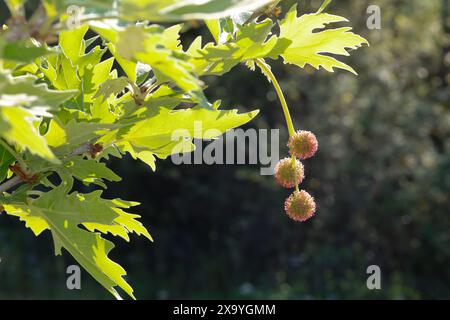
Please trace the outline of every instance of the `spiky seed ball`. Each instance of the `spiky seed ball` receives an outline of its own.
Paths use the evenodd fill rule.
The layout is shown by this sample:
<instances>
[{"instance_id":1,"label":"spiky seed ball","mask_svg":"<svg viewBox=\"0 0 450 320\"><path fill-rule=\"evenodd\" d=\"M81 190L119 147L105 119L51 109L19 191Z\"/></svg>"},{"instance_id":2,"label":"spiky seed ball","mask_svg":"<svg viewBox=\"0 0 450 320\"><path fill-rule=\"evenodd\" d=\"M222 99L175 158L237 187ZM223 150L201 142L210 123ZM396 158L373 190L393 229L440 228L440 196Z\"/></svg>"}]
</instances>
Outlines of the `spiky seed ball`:
<instances>
[{"instance_id":1,"label":"spiky seed ball","mask_svg":"<svg viewBox=\"0 0 450 320\"><path fill-rule=\"evenodd\" d=\"M318 142L315 135L311 131L298 130L294 135L289 138L288 145L290 152L290 154L294 156L299 159L306 159L312 157L316 152L318 148Z\"/></svg>"},{"instance_id":2,"label":"spiky seed ball","mask_svg":"<svg viewBox=\"0 0 450 320\"><path fill-rule=\"evenodd\" d=\"M278 162L275 168L275 177L278 184L286 188L292 188L298 185L303 181L304 177L304 169L303 164L298 160L296 158L294 162L292 158L284 158Z\"/></svg>"},{"instance_id":3,"label":"spiky seed ball","mask_svg":"<svg viewBox=\"0 0 450 320\"><path fill-rule=\"evenodd\" d=\"M285 202L285 210L287 215L292 219L296 221L301 221L301 222L305 221L314 216L316 209L316 205L314 199L308 192L303 190L299 191L296 191L287 198Z\"/></svg>"}]
</instances>

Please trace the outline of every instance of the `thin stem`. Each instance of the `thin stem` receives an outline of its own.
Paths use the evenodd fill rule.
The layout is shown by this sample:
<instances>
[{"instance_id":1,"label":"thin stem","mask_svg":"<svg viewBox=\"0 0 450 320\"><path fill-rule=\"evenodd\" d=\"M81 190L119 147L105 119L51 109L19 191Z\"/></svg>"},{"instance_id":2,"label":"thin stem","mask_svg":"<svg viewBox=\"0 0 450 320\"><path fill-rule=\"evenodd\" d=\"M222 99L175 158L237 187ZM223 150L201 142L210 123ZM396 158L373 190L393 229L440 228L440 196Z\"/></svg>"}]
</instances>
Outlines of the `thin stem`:
<instances>
[{"instance_id":1,"label":"thin stem","mask_svg":"<svg viewBox=\"0 0 450 320\"><path fill-rule=\"evenodd\" d=\"M261 58L256 60L256 64L260 67L263 72L268 78L273 85L276 91L283 110L290 138L295 134L295 130L290 113L287 103L281 88L275 76L271 70L270 66ZM291 157L294 168L297 166L297 162L296 158L293 154ZM294 189L299 193L299 188L297 184Z\"/></svg>"},{"instance_id":2,"label":"thin stem","mask_svg":"<svg viewBox=\"0 0 450 320\"><path fill-rule=\"evenodd\" d=\"M11 147L10 147L8 143L7 143L2 139L0 139L0 145L2 145L18 162L23 170L26 170L27 166L25 162L21 156Z\"/></svg>"},{"instance_id":3,"label":"thin stem","mask_svg":"<svg viewBox=\"0 0 450 320\"><path fill-rule=\"evenodd\" d=\"M23 5L19 4L21 5L14 4L14 2L8 2L7 0L6 4L8 8L10 11L12 17L24 17L24 9Z\"/></svg>"},{"instance_id":4,"label":"thin stem","mask_svg":"<svg viewBox=\"0 0 450 320\"><path fill-rule=\"evenodd\" d=\"M14 177L7 181L1 184L0 185L0 193L5 192L14 187L24 182L19 176L14 176ZM62 158L66 159L86 153L88 153L91 149L92 151L92 143L89 142L82 145L75 149L66 156ZM48 169L52 169L50 168L46 168L42 170L39 172L44 172ZM0 142L3 143L3 142L0 138ZM26 166L24 162L25 168Z\"/></svg>"},{"instance_id":5,"label":"thin stem","mask_svg":"<svg viewBox=\"0 0 450 320\"><path fill-rule=\"evenodd\" d=\"M14 187L18 185L24 181L18 176L16 176L14 177L0 185L0 194L3 192L5 192Z\"/></svg>"},{"instance_id":6,"label":"thin stem","mask_svg":"<svg viewBox=\"0 0 450 320\"><path fill-rule=\"evenodd\" d=\"M257 64L268 78L269 78L275 89L282 107L286 122L289 134L289 136L293 136L295 134L295 130L287 103L281 88L275 76L269 67L263 59L260 58L255 60Z\"/></svg>"},{"instance_id":7,"label":"thin stem","mask_svg":"<svg viewBox=\"0 0 450 320\"><path fill-rule=\"evenodd\" d=\"M80 18L77 22L81 25L81 24L86 23L92 21L113 20L116 20L121 18L117 15L105 15L103 16L96 16ZM64 22L60 22L53 27L53 31L59 32L69 28L67 26L66 27Z\"/></svg>"},{"instance_id":8,"label":"thin stem","mask_svg":"<svg viewBox=\"0 0 450 320\"><path fill-rule=\"evenodd\" d=\"M120 16L115 14L111 14L113 15L106 15L100 16L102 15L97 16L93 16L81 18L78 22L83 23L91 21L112 20L116 20L120 19Z\"/></svg>"},{"instance_id":9,"label":"thin stem","mask_svg":"<svg viewBox=\"0 0 450 320\"><path fill-rule=\"evenodd\" d=\"M75 149L66 156L68 158L90 152L92 149L92 143L90 142L83 144Z\"/></svg>"},{"instance_id":10,"label":"thin stem","mask_svg":"<svg viewBox=\"0 0 450 320\"><path fill-rule=\"evenodd\" d=\"M44 192L37 190L32 190L28 191L29 196L30 195L41 196L43 193L44 195Z\"/></svg>"},{"instance_id":11,"label":"thin stem","mask_svg":"<svg viewBox=\"0 0 450 320\"><path fill-rule=\"evenodd\" d=\"M295 169L297 166L297 160L295 156L293 154L291 157L292 165ZM299 192L299 188L298 184L296 185L295 186L295 191L298 192Z\"/></svg>"}]
</instances>

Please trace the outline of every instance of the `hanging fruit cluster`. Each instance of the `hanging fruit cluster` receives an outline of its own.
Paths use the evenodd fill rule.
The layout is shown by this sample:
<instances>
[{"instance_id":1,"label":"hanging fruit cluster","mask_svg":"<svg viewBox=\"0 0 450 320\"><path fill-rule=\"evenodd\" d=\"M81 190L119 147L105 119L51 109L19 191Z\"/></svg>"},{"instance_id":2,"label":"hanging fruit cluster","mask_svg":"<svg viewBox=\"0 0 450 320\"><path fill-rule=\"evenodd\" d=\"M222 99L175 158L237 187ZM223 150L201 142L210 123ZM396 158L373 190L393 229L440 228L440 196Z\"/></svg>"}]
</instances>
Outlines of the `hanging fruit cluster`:
<instances>
[{"instance_id":1,"label":"hanging fruit cluster","mask_svg":"<svg viewBox=\"0 0 450 320\"><path fill-rule=\"evenodd\" d=\"M275 168L275 177L278 184L286 188L295 188L295 191L285 200L285 210L287 215L295 221L305 221L312 217L316 210L316 205L314 199L309 193L304 190L299 190L299 186L304 179L304 167L300 160L304 160L313 156L316 152L318 148L318 143L314 134L308 131L300 130L291 135L287 144L291 157L280 160Z\"/></svg>"},{"instance_id":2,"label":"hanging fruit cluster","mask_svg":"<svg viewBox=\"0 0 450 320\"><path fill-rule=\"evenodd\" d=\"M285 158L279 161L275 168L275 178L278 184L285 188L295 188L294 192L285 200L285 210L287 215L295 221L306 221L314 215L316 210L316 205L313 197L305 191L299 189L299 186L305 178L304 167L300 160L304 160L314 156L318 149L318 142L315 135L311 132L302 130L296 131L295 130L289 108L280 85L268 64L262 59L256 59L255 62L262 72L272 84L277 94L285 118L286 124L289 134L289 139L287 144L291 158Z\"/></svg>"}]
</instances>

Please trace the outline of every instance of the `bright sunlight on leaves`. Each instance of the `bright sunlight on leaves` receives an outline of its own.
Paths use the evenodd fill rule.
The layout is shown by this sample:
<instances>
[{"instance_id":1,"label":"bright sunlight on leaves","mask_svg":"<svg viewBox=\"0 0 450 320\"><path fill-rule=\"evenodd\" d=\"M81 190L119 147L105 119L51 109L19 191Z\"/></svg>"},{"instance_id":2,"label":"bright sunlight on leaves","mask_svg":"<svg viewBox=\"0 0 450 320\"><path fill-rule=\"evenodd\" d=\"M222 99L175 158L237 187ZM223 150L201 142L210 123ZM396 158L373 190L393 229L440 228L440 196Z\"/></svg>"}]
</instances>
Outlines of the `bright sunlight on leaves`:
<instances>
[{"instance_id":1,"label":"bright sunlight on leaves","mask_svg":"<svg viewBox=\"0 0 450 320\"><path fill-rule=\"evenodd\" d=\"M112 157L120 158L126 154L145 163L155 170L158 161L174 154L194 151L193 139L214 139L231 129L244 125L256 117L259 111L242 112L235 108L220 108L220 101L210 101L204 92L209 75L218 76L231 71L236 65L245 64L253 71L257 64L274 85L281 100L286 119L290 120L282 93L267 61L282 58L284 62L302 67L307 64L330 71L337 67L355 73L354 69L331 55L349 56L348 49L356 49L368 42L345 27L324 29L329 23L346 22L345 18L323 12L329 0L315 13L299 15L295 6L279 19L269 13L281 1L233 0L180 1L174 0L122 0L116 1L88 0L42 0L42 6L27 19L24 15L24 1L9 0L10 17L0 34L0 208L9 215L17 217L37 235L49 230L53 238L55 254L60 255L63 247L95 279L115 297L120 298L118 288L134 299L133 288L125 280L126 271L107 256L115 245L105 238L106 233L129 241L131 232L153 240L146 228L137 220L139 216L125 212L139 204L118 199L104 199L102 193L109 183L121 181L121 177L108 168L107 161ZM198 19L207 25L215 41L204 43L200 37L182 47L181 40L185 26L179 22ZM85 6L74 26L68 24L67 5ZM77 192L75 180L95 190L89 193ZM290 133L294 130L288 121Z\"/></svg>"}]
</instances>

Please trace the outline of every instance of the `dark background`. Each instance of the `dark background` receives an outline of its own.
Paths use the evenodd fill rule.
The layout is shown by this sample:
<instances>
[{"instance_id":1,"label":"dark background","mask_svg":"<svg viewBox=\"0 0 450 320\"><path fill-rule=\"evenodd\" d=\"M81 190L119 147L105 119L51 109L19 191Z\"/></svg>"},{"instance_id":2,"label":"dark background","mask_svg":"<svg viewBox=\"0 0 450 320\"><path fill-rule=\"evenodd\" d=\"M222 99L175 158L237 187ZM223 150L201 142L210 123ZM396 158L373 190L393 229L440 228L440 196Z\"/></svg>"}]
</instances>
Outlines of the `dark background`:
<instances>
[{"instance_id":1,"label":"dark background","mask_svg":"<svg viewBox=\"0 0 450 320\"><path fill-rule=\"evenodd\" d=\"M111 161L110 166L123 178L122 182L110 185L105 195L142 202L136 210L155 239L154 243L134 236L129 244L116 238L117 248L111 252L111 258L124 266L137 298L247 298L302 299L315 298L338 299L366 298L373 299L450 298L450 174L449 51L448 0L368 1L333 1L327 11L347 17L357 33L367 38L371 45L358 50L343 60L353 66L360 76L338 70L334 73L286 66L279 62L271 64L284 89L297 128L314 131L319 140L319 151L315 157L305 162L307 178L302 186L316 198L318 205L317 216L306 223L295 223L284 214L283 203L289 192L276 186L272 177L259 175L260 165L173 165L170 160L158 162L155 174L148 167L129 158ZM108 299L113 298L83 270L81 291L66 290L66 266L75 263L65 251L63 257L54 257L52 240L48 231L37 238L15 218L1 215L0 223L0 298L95 298ZM288 154L284 146L287 136L282 112L272 87L259 72L253 73L243 66L220 78L205 79L210 84L206 94L211 100L222 98L224 108L261 109L261 113L248 128L281 128L281 156ZM382 290L371 291L366 288L366 267L379 264L382 272ZM382 25L380 30L368 30L366 9L371 3L381 6ZM310 12L321 4L317 1L301 1L300 12ZM187 41L195 34L206 30L192 30L185 36ZM8 14L2 1L1 14L3 22Z\"/></svg>"}]
</instances>

